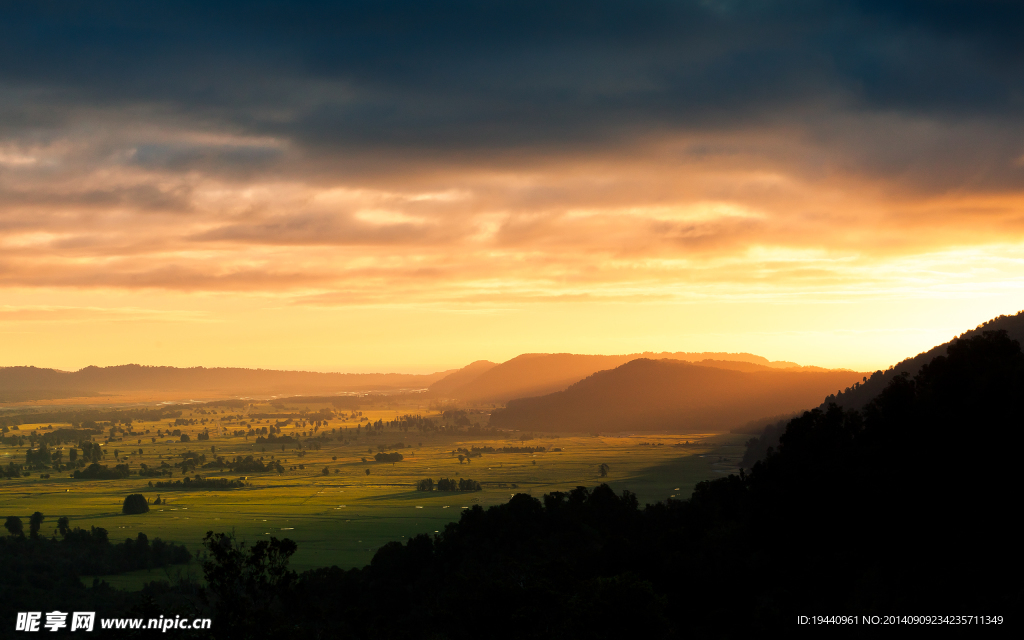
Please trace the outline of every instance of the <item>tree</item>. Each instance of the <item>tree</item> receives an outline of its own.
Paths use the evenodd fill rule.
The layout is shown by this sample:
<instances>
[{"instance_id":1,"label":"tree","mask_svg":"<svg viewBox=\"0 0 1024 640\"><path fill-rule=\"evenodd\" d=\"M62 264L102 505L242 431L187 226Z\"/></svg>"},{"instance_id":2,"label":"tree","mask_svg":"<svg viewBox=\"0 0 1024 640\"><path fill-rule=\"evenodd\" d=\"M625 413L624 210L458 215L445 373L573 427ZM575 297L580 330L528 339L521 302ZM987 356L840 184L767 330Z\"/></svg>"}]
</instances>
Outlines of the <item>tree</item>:
<instances>
[{"instance_id":1,"label":"tree","mask_svg":"<svg viewBox=\"0 0 1024 640\"><path fill-rule=\"evenodd\" d=\"M30 537L34 539L38 538L40 529L45 517L41 512L37 511L30 516Z\"/></svg>"},{"instance_id":2,"label":"tree","mask_svg":"<svg viewBox=\"0 0 1024 640\"><path fill-rule=\"evenodd\" d=\"M607 477L610 468L608 464L603 463L599 465L598 469L600 477Z\"/></svg>"},{"instance_id":3,"label":"tree","mask_svg":"<svg viewBox=\"0 0 1024 640\"><path fill-rule=\"evenodd\" d=\"M4 525L11 536L24 536L22 520L16 516L8 516Z\"/></svg>"},{"instance_id":4,"label":"tree","mask_svg":"<svg viewBox=\"0 0 1024 640\"><path fill-rule=\"evenodd\" d=\"M367 477L370 473L370 469L366 468L368 469L365 469L365 475L367 475Z\"/></svg>"},{"instance_id":5,"label":"tree","mask_svg":"<svg viewBox=\"0 0 1024 640\"><path fill-rule=\"evenodd\" d=\"M57 529L62 537L66 536L70 529L69 517L63 516L58 519L57 524Z\"/></svg>"},{"instance_id":6,"label":"tree","mask_svg":"<svg viewBox=\"0 0 1024 640\"><path fill-rule=\"evenodd\" d=\"M122 514L131 514L131 515L144 513L149 511L149 504L145 497L141 494L130 494L125 499L122 508Z\"/></svg>"},{"instance_id":7,"label":"tree","mask_svg":"<svg viewBox=\"0 0 1024 640\"><path fill-rule=\"evenodd\" d=\"M208 531L203 543L209 553L202 567L210 595L224 629L224 638L241 638L268 637L263 632L274 625L274 620L281 617L283 604L279 595L289 591L296 579L296 574L288 569L288 562L298 546L291 540L271 537L269 541L262 540L249 547L243 542L237 542L233 535Z\"/></svg>"}]
</instances>

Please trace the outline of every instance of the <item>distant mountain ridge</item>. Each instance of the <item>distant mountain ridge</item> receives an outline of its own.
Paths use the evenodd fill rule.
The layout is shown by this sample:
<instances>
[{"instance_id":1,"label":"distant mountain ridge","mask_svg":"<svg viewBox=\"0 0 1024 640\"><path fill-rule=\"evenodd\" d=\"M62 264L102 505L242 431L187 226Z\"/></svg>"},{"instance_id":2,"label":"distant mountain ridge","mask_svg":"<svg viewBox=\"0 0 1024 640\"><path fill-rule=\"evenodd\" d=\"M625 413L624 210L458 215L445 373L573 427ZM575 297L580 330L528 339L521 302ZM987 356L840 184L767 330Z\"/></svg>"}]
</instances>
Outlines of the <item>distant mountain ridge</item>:
<instances>
[{"instance_id":1,"label":"distant mountain ridge","mask_svg":"<svg viewBox=\"0 0 1024 640\"><path fill-rule=\"evenodd\" d=\"M130 364L108 367L91 366L72 372L26 366L0 368L0 401L11 401L90 396L147 390L220 392L228 395L237 394L325 393L409 389L423 389L452 373L447 371L424 375L389 373L357 374L234 368L183 368Z\"/></svg>"},{"instance_id":2,"label":"distant mountain ridge","mask_svg":"<svg viewBox=\"0 0 1024 640\"><path fill-rule=\"evenodd\" d=\"M484 361L474 363L431 385L429 391L432 395L470 403L504 403L513 399L543 395L560 391L598 371L613 369L637 358L660 359L667 358L680 361L699 362L712 367L741 370L780 370L827 371L817 367L801 367L795 363L782 361L771 361L766 358L747 353L699 352L645 352L638 354L607 355L572 354L566 353L551 354L537 353L523 354L497 365Z\"/></svg>"},{"instance_id":3,"label":"distant mountain ridge","mask_svg":"<svg viewBox=\"0 0 1024 640\"><path fill-rule=\"evenodd\" d=\"M561 391L538 397L513 399L491 415L490 424L495 427L525 430L574 432L606 432L671 430L677 433L696 432L724 432L765 416L792 412L816 405L828 393L851 384L863 374L851 371L809 371L762 368L745 371L669 359L638 358L611 370L599 371Z\"/></svg>"},{"instance_id":4,"label":"distant mountain ridge","mask_svg":"<svg viewBox=\"0 0 1024 640\"><path fill-rule=\"evenodd\" d=\"M793 362L775 361L748 353L700 352L654 353L607 355L533 353L520 355L499 364L484 360L476 361L462 368L423 375L391 373L328 373L263 369L150 366L131 364L107 367L89 366L75 372L28 366L0 367L0 402L9 402L125 394L154 391L178 393L202 393L206 396L267 395L321 395L426 388L430 397L469 403L504 403L516 398L539 396L563 390L597 372L613 369L637 358L669 359L698 363L703 366L740 371L827 371L816 367L801 367Z\"/></svg>"},{"instance_id":5,"label":"distant mountain ridge","mask_svg":"<svg viewBox=\"0 0 1024 640\"><path fill-rule=\"evenodd\" d=\"M941 354L945 356L951 341L934 347L925 352L904 360L884 371L877 371L864 381L854 384L844 390L825 398L821 405L824 410L832 402L845 409L861 409L872 399L884 390L895 377L906 373L911 379L920 372L922 366ZM961 334L959 338L968 338L989 331L1006 331L1009 337L1024 345L1024 310L1014 315L1001 315L980 325L976 328Z\"/></svg>"}]
</instances>

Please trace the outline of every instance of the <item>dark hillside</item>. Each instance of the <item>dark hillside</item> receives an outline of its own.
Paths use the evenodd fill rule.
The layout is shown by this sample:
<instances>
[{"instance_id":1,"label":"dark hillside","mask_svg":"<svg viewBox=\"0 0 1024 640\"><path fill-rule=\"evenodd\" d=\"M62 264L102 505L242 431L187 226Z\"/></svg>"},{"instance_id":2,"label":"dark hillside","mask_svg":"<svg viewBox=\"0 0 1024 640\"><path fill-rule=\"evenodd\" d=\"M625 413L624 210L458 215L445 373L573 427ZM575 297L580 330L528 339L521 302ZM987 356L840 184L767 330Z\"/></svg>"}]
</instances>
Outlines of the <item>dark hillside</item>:
<instances>
[{"instance_id":1,"label":"dark hillside","mask_svg":"<svg viewBox=\"0 0 1024 640\"><path fill-rule=\"evenodd\" d=\"M860 409L880 393L895 377L906 374L911 377L916 376L923 366L935 357L944 355L951 342L947 342L918 355L904 360L885 371L877 371L864 382L859 382L834 395L830 395L821 405L822 409L833 402L842 408ZM1005 331L1010 338L1024 344L1024 310L1012 316L1000 316L984 323L975 329L964 333L959 337L967 338L979 335L986 331Z\"/></svg>"}]
</instances>

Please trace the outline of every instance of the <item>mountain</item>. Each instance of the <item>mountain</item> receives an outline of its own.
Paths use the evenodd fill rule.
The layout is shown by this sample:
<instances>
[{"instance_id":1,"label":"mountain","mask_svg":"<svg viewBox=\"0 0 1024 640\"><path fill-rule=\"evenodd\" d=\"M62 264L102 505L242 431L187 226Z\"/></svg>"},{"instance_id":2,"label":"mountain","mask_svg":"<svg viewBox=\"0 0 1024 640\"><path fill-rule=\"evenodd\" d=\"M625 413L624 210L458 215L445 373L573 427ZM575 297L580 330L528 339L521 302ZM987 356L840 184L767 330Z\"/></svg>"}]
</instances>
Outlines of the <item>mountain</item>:
<instances>
[{"instance_id":1,"label":"mountain","mask_svg":"<svg viewBox=\"0 0 1024 640\"><path fill-rule=\"evenodd\" d=\"M440 397L446 397L455 390L468 384L483 374L497 366L497 364L486 360L478 360L468 365L449 374L443 378L435 382L428 387L428 392L432 395Z\"/></svg>"},{"instance_id":2,"label":"mountain","mask_svg":"<svg viewBox=\"0 0 1024 640\"><path fill-rule=\"evenodd\" d=\"M821 405L823 409L830 403L836 403L841 409L861 409L872 399L884 390L895 377L905 374L911 378L917 375L923 366L938 356L945 356L952 341L937 346L925 352L904 360L885 371L876 371L867 380L854 384L842 391L833 395L829 395ZM1012 316L1002 315L962 334L959 338L968 338L980 335L987 331L1006 331L1009 338L1017 341L1024 345L1024 310Z\"/></svg>"},{"instance_id":3,"label":"mountain","mask_svg":"<svg viewBox=\"0 0 1024 640\"><path fill-rule=\"evenodd\" d=\"M633 358L628 356L585 355L563 353L559 354L523 354L489 369L462 385L449 389L446 396L465 402L493 402L502 403L517 397L539 395L563 389L597 371L616 367Z\"/></svg>"},{"instance_id":4,"label":"mountain","mask_svg":"<svg viewBox=\"0 0 1024 640\"><path fill-rule=\"evenodd\" d=\"M430 391L434 395L471 403L504 403L515 398L537 396L560 391L596 372L615 368L637 358L669 358L677 360L699 362L713 367L744 370L758 370L785 369L826 371L815 367L801 367L793 362L771 361L761 356L745 353L697 352L659 353L645 352L640 354L608 355L589 355L564 353L552 354L533 353L521 355L497 365L483 361L474 363L431 386Z\"/></svg>"},{"instance_id":5,"label":"mountain","mask_svg":"<svg viewBox=\"0 0 1024 640\"><path fill-rule=\"evenodd\" d=\"M493 411L490 422L492 426L525 430L592 432L672 429L678 432L725 431L766 415L783 414L814 406L831 391L848 385L862 377L861 373L849 371L809 371L763 367L757 370L741 371L670 359L638 358L611 370L597 372L561 391L543 396L510 400L505 409Z\"/></svg>"},{"instance_id":6,"label":"mountain","mask_svg":"<svg viewBox=\"0 0 1024 640\"><path fill-rule=\"evenodd\" d=\"M453 372L447 371L424 375L386 373L356 374L233 368L185 368L145 366L131 364L109 367L88 367L72 372L32 367L0 367L0 401L13 401L60 398L157 390L161 391L219 393L226 395L251 394L296 394L381 391L408 389L423 389Z\"/></svg>"},{"instance_id":7,"label":"mountain","mask_svg":"<svg viewBox=\"0 0 1024 640\"><path fill-rule=\"evenodd\" d=\"M0 402L10 402L153 392L202 394L206 397L244 395L314 395L426 388L431 396L469 402L505 402L513 398L538 395L561 390L597 371L613 368L639 356L632 355L524 354L501 364L480 360L459 369L424 375L385 373L355 374L232 368L180 368L131 364L108 367L90 366L74 372L26 366L0 368ZM666 354L684 360L714 360L714 366L745 369L795 367L795 363L775 362L750 354L708 353Z\"/></svg>"}]
</instances>

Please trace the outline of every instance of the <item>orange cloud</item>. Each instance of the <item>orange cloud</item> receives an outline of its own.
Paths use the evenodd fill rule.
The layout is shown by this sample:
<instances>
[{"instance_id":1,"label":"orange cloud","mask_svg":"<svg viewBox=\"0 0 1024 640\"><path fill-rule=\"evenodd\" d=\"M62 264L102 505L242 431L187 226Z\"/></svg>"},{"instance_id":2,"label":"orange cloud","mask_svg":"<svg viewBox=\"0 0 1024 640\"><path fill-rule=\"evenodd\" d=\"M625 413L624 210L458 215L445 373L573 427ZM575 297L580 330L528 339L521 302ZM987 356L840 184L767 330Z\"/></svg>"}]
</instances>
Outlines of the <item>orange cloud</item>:
<instances>
[{"instance_id":1,"label":"orange cloud","mask_svg":"<svg viewBox=\"0 0 1024 640\"><path fill-rule=\"evenodd\" d=\"M1000 312L1016 311L1024 277L1024 194L1007 183L1013 164L946 188L913 169L889 174L857 159L856 131L895 130L892 121L853 118L835 154L835 136L771 128L669 133L582 153L572 149L427 162L408 157L390 164L372 156L357 173L273 138L250 139L161 129L158 143L144 141L152 133L103 130L34 147L7 145L0 156L0 288L19 311L0 311L0 335L39 335L4 363L116 364L97 353L53 338L58 331L90 341L117 339L94 325L127 317L139 327L138 341L180 344L182 363L337 368L378 363L451 366L482 357L496 360L532 350L611 352L678 350L742 350L824 366L879 367ZM358 349L312 357L314 345L331 339L330 320L352 332L355 317L381 325ZM964 326L921 318L878 325L872 317L892 317L911 299L936 318L972 299L972 314L958 315ZM907 145L949 144L971 133L924 123L902 137ZM790 317L816 318L821 327L760 327L767 308L785 308ZM671 330L676 314L704 314L722 324L731 308L739 317L725 334L693 319ZM422 339L402 339L400 349L381 346L409 330L407 322L429 326ZM245 346L261 340L281 340L278 350L254 352ZM242 333L213 331L210 324L252 326ZM146 347L152 362L166 362L168 353ZM164 332L177 327L161 340L145 338L143 329ZM429 344L465 342L456 353ZM828 307L858 310L840 320ZM825 338L849 344L822 351ZM636 331L636 340L612 337L618 331ZM873 132L865 146L886 147ZM906 347L906 335L920 336L920 345ZM246 167L228 172L231 157Z\"/></svg>"}]
</instances>

